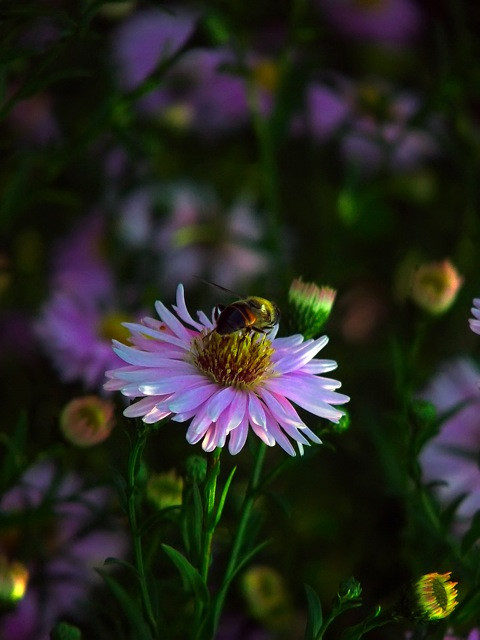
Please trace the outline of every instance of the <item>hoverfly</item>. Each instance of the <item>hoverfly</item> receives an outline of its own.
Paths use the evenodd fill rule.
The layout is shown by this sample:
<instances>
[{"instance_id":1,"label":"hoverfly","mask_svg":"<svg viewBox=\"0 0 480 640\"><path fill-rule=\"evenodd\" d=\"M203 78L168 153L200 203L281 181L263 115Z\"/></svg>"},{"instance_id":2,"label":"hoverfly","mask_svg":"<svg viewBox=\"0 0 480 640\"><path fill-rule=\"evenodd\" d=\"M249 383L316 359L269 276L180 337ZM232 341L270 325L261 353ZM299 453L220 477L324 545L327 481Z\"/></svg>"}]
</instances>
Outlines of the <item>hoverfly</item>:
<instances>
[{"instance_id":1,"label":"hoverfly","mask_svg":"<svg viewBox=\"0 0 480 640\"><path fill-rule=\"evenodd\" d=\"M216 326L213 331L221 335L225 335L233 333L237 331L244 331L246 334L251 332L266 333L272 329L280 321L280 311L277 305L273 302L267 299L261 297L255 296L242 297L226 288L211 282L204 280L209 284L238 297L239 299L229 305L217 305L215 316Z\"/></svg>"}]
</instances>

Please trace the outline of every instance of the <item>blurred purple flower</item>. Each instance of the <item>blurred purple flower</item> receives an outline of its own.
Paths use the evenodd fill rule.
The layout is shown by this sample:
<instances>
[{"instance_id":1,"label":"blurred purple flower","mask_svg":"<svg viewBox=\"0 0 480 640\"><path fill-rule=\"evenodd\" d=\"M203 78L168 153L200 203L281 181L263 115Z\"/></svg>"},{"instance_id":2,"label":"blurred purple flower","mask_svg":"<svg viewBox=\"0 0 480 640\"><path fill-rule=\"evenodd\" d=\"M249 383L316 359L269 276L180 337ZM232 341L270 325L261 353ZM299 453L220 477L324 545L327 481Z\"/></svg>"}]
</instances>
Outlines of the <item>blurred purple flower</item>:
<instances>
[{"instance_id":1,"label":"blurred purple flower","mask_svg":"<svg viewBox=\"0 0 480 640\"><path fill-rule=\"evenodd\" d=\"M117 68L119 81L123 89L128 90L134 89L141 85L158 66L176 54L186 43L195 29L198 15L190 10L180 6L166 5L162 8L150 8L137 11L126 19L116 30L113 38L112 49L113 63Z\"/></svg>"},{"instance_id":2,"label":"blurred purple flower","mask_svg":"<svg viewBox=\"0 0 480 640\"><path fill-rule=\"evenodd\" d=\"M434 404L439 416L459 407L442 425L439 433L426 444L419 458L423 473L423 479L426 483L438 482L434 489L436 495L442 503L447 504L463 494L467 494L458 507L458 532L464 531L474 513L480 508L480 470L478 464L478 456L480 449L480 392L479 387L480 371L472 361L467 359L459 359L445 363L438 373L421 393L422 398Z\"/></svg>"},{"instance_id":3,"label":"blurred purple flower","mask_svg":"<svg viewBox=\"0 0 480 640\"><path fill-rule=\"evenodd\" d=\"M165 123L176 128L192 130L206 137L237 130L249 121L250 113L247 96L247 74L251 74L252 86L256 87L258 107L262 114L270 113L277 81L276 66L266 55L249 53L244 60L239 60L238 55L228 46L213 48L194 48L183 53L167 70L156 88L138 100L137 106L143 114L160 119ZM138 12L128 19L115 33L112 46L113 63L120 86L128 90L139 86L162 60L178 52L185 43L195 26L196 16L181 11L173 16L159 10L152 9L147 12ZM165 41L171 43L166 49Z\"/></svg>"},{"instance_id":4,"label":"blurred purple flower","mask_svg":"<svg viewBox=\"0 0 480 640\"><path fill-rule=\"evenodd\" d=\"M439 148L435 138L438 123L432 115L423 126L414 122L422 108L421 100L413 93L406 91L396 91L388 83L375 79L359 84L335 74L330 85L316 81L312 82L307 93L307 106L306 127L317 141L324 142L328 137L338 136L341 155L348 161L354 163L365 172L373 172L382 168L397 172L409 171L418 168L426 160L439 154Z\"/></svg>"},{"instance_id":5,"label":"blurred purple flower","mask_svg":"<svg viewBox=\"0 0 480 640\"><path fill-rule=\"evenodd\" d=\"M94 570L95 566L102 566L106 556L123 557L127 550L127 537L108 512L111 507L113 495L107 487L85 489L79 477L73 474L60 475L51 462L45 461L28 469L15 487L6 492L0 502L3 526L0 535L0 548L3 553L23 562L31 573L26 594L13 611L4 614L0 621L0 635L3 640L48 640L50 630L60 617L67 616L81 621L88 590L93 586L101 584L101 580Z\"/></svg>"},{"instance_id":6,"label":"blurred purple flower","mask_svg":"<svg viewBox=\"0 0 480 640\"><path fill-rule=\"evenodd\" d=\"M112 355L110 344L113 337L121 339L126 335L119 323L126 318L126 314L118 312L115 302L115 291L114 274L100 250L105 234L104 221L96 214L83 220L63 242L59 243L53 259L53 270L51 278L51 295L42 308L35 324L35 330L37 337L59 372L61 379L66 382L81 380L87 389L98 389L101 385L105 369L118 365L118 359Z\"/></svg>"},{"instance_id":7,"label":"blurred purple flower","mask_svg":"<svg viewBox=\"0 0 480 640\"><path fill-rule=\"evenodd\" d=\"M158 268L163 287L168 290L177 281L195 282L195 276L204 277L232 289L269 269L270 261L261 244L264 235L261 222L248 197L239 198L228 211L223 211L215 193L209 188L187 183L172 183L159 186L141 188L129 195L120 207L119 222L119 234L125 243L138 250L149 250L153 257L159 261Z\"/></svg>"},{"instance_id":8,"label":"blurred purple flower","mask_svg":"<svg viewBox=\"0 0 480 640\"><path fill-rule=\"evenodd\" d=\"M106 234L106 226L104 218L97 211L86 216L82 217L70 233L59 241L54 248L53 254L50 284L52 289L64 291L71 294L81 295L84 290L88 292L89 298L106 300L111 297L114 287L114 277L103 249L105 244Z\"/></svg>"},{"instance_id":9,"label":"blurred purple flower","mask_svg":"<svg viewBox=\"0 0 480 640\"><path fill-rule=\"evenodd\" d=\"M472 628L466 637L466 640L480 640L480 629L476 628ZM444 637L443 640L462 640L462 637L455 634L453 630L450 629Z\"/></svg>"},{"instance_id":10,"label":"blurred purple flower","mask_svg":"<svg viewBox=\"0 0 480 640\"><path fill-rule=\"evenodd\" d=\"M341 34L355 39L396 46L408 43L419 33L423 22L423 16L420 8L413 0L316 0L316 4L323 13L326 19Z\"/></svg>"},{"instance_id":11,"label":"blurred purple flower","mask_svg":"<svg viewBox=\"0 0 480 640\"><path fill-rule=\"evenodd\" d=\"M473 306L471 312L474 317L475 318L469 319L469 324L472 331L480 335L480 298L474 298L473 301Z\"/></svg>"}]
</instances>

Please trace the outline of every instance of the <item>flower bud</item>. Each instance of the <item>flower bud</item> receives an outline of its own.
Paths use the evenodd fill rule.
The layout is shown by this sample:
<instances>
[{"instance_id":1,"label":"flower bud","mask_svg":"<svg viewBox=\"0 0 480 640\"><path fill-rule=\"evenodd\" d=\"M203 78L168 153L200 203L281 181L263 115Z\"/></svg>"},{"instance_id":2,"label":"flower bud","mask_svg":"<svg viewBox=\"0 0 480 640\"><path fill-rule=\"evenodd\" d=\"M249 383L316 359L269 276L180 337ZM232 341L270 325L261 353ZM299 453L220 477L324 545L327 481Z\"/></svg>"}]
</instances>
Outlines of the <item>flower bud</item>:
<instances>
[{"instance_id":1,"label":"flower bud","mask_svg":"<svg viewBox=\"0 0 480 640\"><path fill-rule=\"evenodd\" d=\"M146 486L146 494L148 499L159 509L164 509L168 507L179 506L182 504L183 478L178 476L173 469L165 473L152 474L149 479Z\"/></svg>"},{"instance_id":2,"label":"flower bud","mask_svg":"<svg viewBox=\"0 0 480 640\"><path fill-rule=\"evenodd\" d=\"M65 406L60 416L60 427L64 436L70 443L80 447L88 447L102 442L108 438L114 426L114 404L110 401L93 395L83 397L74 399Z\"/></svg>"},{"instance_id":3,"label":"flower bud","mask_svg":"<svg viewBox=\"0 0 480 640\"><path fill-rule=\"evenodd\" d=\"M314 283L304 283L300 277L293 280L288 293L288 302L289 306L288 311L290 324L293 331L300 333L307 339L317 337L320 333L330 314L336 296L336 292L333 288L326 286L319 287Z\"/></svg>"},{"instance_id":4,"label":"flower bud","mask_svg":"<svg viewBox=\"0 0 480 640\"><path fill-rule=\"evenodd\" d=\"M360 583L354 577L350 577L341 582L339 588L337 595L339 602L343 603L348 601L357 600L361 598L362 591L362 587Z\"/></svg>"},{"instance_id":5,"label":"flower bud","mask_svg":"<svg viewBox=\"0 0 480 640\"><path fill-rule=\"evenodd\" d=\"M443 619L450 615L457 605L457 592L456 587L457 583L450 580L451 572L443 574L434 572L422 576L413 584L405 596L402 605L402 613L404 617L415 622L425 622Z\"/></svg>"},{"instance_id":6,"label":"flower bud","mask_svg":"<svg viewBox=\"0 0 480 640\"><path fill-rule=\"evenodd\" d=\"M442 313L449 309L455 299L459 289L463 282L463 278L458 273L455 267L447 260L443 261L423 264L416 269L412 275L411 288L410 294L415 303L424 310L432 314L437 315Z\"/></svg>"},{"instance_id":7,"label":"flower bud","mask_svg":"<svg viewBox=\"0 0 480 640\"><path fill-rule=\"evenodd\" d=\"M195 482L199 484L203 483L205 481L207 472L207 460L200 456L194 455L188 457L186 461L186 480L189 484Z\"/></svg>"}]
</instances>

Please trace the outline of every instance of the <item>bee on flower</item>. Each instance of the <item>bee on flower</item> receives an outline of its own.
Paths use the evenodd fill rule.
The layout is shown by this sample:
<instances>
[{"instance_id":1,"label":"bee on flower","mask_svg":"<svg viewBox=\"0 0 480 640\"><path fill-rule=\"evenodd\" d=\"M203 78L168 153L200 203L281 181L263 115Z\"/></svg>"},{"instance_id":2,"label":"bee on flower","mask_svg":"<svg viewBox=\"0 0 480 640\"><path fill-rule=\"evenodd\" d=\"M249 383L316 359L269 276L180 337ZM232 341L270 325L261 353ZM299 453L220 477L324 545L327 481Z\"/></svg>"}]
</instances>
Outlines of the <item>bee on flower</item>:
<instances>
[{"instance_id":1,"label":"bee on flower","mask_svg":"<svg viewBox=\"0 0 480 640\"><path fill-rule=\"evenodd\" d=\"M290 455L296 455L291 439L296 443L301 454L305 445L322 442L303 421L292 403L319 417L337 424L345 413L335 406L348 403L349 397L336 391L342 383L320 375L335 369L338 364L333 360L313 359L328 342L327 336L306 340L300 334L276 338L277 324L267 333L247 332L236 329L222 334L216 329L218 321L214 310L210 318L200 310L195 320L186 307L183 285L177 287L176 303L173 314L160 300L155 304L160 320L145 317L141 323L124 323L131 333L130 346L114 340L113 349L128 365L107 372L106 391L120 390L124 396L135 401L123 411L126 417L140 417L147 425L169 417L176 422L190 422L186 438L191 445L201 441L205 452L227 444L231 455L242 450L250 429L269 447L278 444Z\"/></svg>"}]
</instances>

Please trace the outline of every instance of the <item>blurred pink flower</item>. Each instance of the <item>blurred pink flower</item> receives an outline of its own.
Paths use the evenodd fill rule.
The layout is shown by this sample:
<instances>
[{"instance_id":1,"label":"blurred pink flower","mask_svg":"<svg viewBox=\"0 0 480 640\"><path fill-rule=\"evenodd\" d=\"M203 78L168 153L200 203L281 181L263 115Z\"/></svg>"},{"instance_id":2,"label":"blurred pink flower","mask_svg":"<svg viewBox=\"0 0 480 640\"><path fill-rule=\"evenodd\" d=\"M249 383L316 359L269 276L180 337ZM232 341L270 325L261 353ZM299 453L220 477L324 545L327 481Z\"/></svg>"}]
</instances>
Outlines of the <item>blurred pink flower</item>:
<instances>
[{"instance_id":1,"label":"blurred pink flower","mask_svg":"<svg viewBox=\"0 0 480 640\"><path fill-rule=\"evenodd\" d=\"M114 341L114 350L129 365L107 372L107 391L120 390L126 397L137 400L123 411L127 417L140 417L149 424L170 416L172 420L180 422L191 421L187 433L187 441L192 444L202 441L203 450L210 451L225 445L228 436L230 454L237 454L243 447L250 429L269 446L279 444L289 455L295 455L295 450L287 436L294 440L302 454L304 445L321 442L300 418L291 401L315 415L337 423L345 412L330 406L346 403L350 398L335 391L342 383L317 375L336 369L337 363L331 360L314 360L315 355L329 342L326 335L316 340L305 340L300 334L278 339L238 332L222 336L214 331L215 322L199 311L197 320L192 319L186 307L183 286L179 284L173 314L158 300L155 307L162 321L144 317L142 324L125 324L131 330L133 347Z\"/></svg>"},{"instance_id":2,"label":"blurred pink flower","mask_svg":"<svg viewBox=\"0 0 480 640\"><path fill-rule=\"evenodd\" d=\"M23 562L29 570L30 578L26 593L13 611L4 614L0 622L0 635L3 640L48 640L50 630L59 618L66 616L82 620L82 606L90 588L102 582L93 567L102 566L108 556L123 557L127 550L127 536L118 526L110 511L113 495L107 487L85 489L79 477L73 474L61 475L51 462L46 461L29 468L15 487L6 492L0 502L2 514L2 527L0 533L0 548L3 553Z\"/></svg>"},{"instance_id":3,"label":"blurred pink flower","mask_svg":"<svg viewBox=\"0 0 480 640\"><path fill-rule=\"evenodd\" d=\"M480 507L480 470L478 466L478 454L480 450L480 391L479 387L480 371L472 361L465 358L446 362L420 394L423 399L432 402L440 416L459 407L442 425L438 434L429 441L421 452L419 460L423 471L423 479L425 483L437 483L434 488L435 494L443 504L447 504L466 493L458 508L458 532L464 531L473 515Z\"/></svg>"},{"instance_id":4,"label":"blurred pink flower","mask_svg":"<svg viewBox=\"0 0 480 640\"><path fill-rule=\"evenodd\" d=\"M423 21L423 14L418 4L411 0L316 0L316 4L327 20L341 34L358 40L369 41L385 45L396 46L406 44L419 34Z\"/></svg>"}]
</instances>

